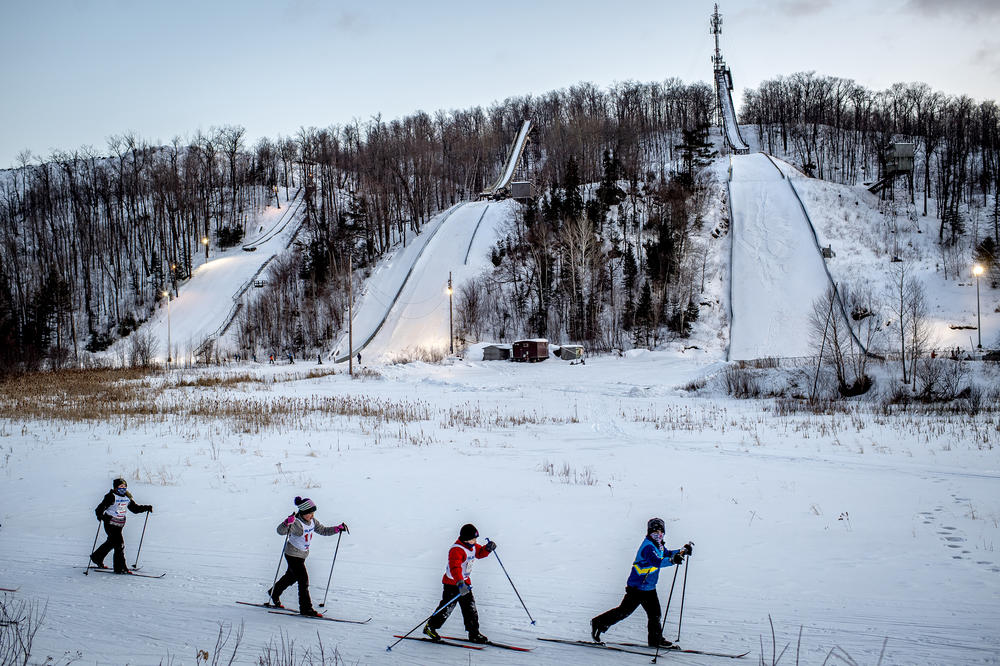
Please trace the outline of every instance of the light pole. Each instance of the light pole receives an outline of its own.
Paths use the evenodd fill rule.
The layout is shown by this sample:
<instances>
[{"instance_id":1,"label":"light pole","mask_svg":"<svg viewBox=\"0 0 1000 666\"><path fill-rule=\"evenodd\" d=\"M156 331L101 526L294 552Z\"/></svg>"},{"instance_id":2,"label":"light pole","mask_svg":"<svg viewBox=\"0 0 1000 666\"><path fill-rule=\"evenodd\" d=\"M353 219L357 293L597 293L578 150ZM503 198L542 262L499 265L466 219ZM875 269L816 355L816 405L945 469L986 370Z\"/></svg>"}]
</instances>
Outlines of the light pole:
<instances>
[{"instance_id":1,"label":"light pole","mask_svg":"<svg viewBox=\"0 0 1000 666\"><path fill-rule=\"evenodd\" d=\"M166 300L168 325L167 364L167 368L168 370L171 360L171 349L172 345L171 336L170 311L170 296L169 291L164 290L162 293Z\"/></svg>"},{"instance_id":2,"label":"light pole","mask_svg":"<svg viewBox=\"0 0 1000 666\"><path fill-rule=\"evenodd\" d=\"M454 355L454 346L452 304L452 296L453 292L452 283L452 273L449 272L447 291L449 298L449 339L450 353Z\"/></svg>"},{"instance_id":3,"label":"light pole","mask_svg":"<svg viewBox=\"0 0 1000 666\"><path fill-rule=\"evenodd\" d=\"M201 242L205 248L205 258L207 262L209 255L209 238L205 235L201 240Z\"/></svg>"},{"instance_id":4,"label":"light pole","mask_svg":"<svg viewBox=\"0 0 1000 666\"><path fill-rule=\"evenodd\" d=\"M977 264L973 268L973 272L976 278L977 300L977 319L978 349L982 349L981 336L981 321L980 298L980 277L984 271L983 265Z\"/></svg>"}]
</instances>

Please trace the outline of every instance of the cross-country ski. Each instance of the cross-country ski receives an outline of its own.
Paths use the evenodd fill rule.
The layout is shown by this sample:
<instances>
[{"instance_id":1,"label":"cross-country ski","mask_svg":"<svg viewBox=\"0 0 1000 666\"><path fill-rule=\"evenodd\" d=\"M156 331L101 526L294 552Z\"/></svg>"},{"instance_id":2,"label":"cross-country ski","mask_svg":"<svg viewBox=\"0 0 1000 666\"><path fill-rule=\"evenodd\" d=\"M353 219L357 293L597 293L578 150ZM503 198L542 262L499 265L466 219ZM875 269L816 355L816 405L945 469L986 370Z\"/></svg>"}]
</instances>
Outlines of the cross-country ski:
<instances>
[{"instance_id":1,"label":"cross-country ski","mask_svg":"<svg viewBox=\"0 0 1000 666\"><path fill-rule=\"evenodd\" d=\"M332 617L320 614L304 614L297 611L289 610L272 610L268 612L275 614L299 617L305 619L323 620L341 623L360 624L366 624L370 622L372 618L368 618L364 620L345 619Z\"/></svg>"},{"instance_id":2,"label":"cross-country ski","mask_svg":"<svg viewBox=\"0 0 1000 666\"><path fill-rule=\"evenodd\" d=\"M461 643L444 640L437 640L421 636L413 636L393 635L393 637L402 640L406 640L417 641L439 645L476 650L483 650L484 648L479 645L469 645ZM388 647L386 651L390 651Z\"/></svg>"}]
</instances>

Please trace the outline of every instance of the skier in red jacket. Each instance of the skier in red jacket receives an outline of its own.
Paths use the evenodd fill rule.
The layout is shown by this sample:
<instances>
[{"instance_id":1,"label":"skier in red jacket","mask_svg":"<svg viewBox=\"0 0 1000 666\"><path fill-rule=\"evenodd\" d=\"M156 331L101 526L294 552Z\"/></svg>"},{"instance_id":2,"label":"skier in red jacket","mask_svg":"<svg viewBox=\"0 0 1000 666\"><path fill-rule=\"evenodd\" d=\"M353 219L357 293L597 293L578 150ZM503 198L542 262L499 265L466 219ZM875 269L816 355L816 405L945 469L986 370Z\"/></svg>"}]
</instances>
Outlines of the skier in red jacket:
<instances>
[{"instance_id":1,"label":"skier in red jacket","mask_svg":"<svg viewBox=\"0 0 1000 666\"><path fill-rule=\"evenodd\" d=\"M459 537L449 550L447 569L442 579L443 587L442 599L437 608L437 612L430 618L422 632L436 642L442 639L437 632L448 618L454 608L456 601L461 608L466 631L472 643L488 643L487 637L480 633L478 613L474 597L471 590L470 570L474 561L486 557L495 550L496 544L491 541L485 546L479 545L476 541L479 535L474 525L468 523L461 528Z\"/></svg>"}]
</instances>

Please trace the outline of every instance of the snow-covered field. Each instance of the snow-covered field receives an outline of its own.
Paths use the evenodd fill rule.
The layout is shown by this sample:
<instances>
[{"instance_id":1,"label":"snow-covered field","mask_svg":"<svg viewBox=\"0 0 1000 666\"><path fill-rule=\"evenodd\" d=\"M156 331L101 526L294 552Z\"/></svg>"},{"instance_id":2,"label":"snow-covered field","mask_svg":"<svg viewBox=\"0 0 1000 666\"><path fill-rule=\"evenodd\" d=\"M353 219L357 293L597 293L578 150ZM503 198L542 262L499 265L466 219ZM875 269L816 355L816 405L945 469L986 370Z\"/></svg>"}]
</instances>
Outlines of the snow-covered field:
<instances>
[{"instance_id":1,"label":"snow-covered field","mask_svg":"<svg viewBox=\"0 0 1000 666\"><path fill-rule=\"evenodd\" d=\"M253 663L267 641L293 641L299 653L321 641L349 663L421 664L640 663L643 657L541 643L537 635L587 639L589 618L617 604L648 517L665 517L670 546L693 540L681 636L688 647L744 651L756 664L761 635L770 658L770 614L780 648L792 644L782 663L792 663L801 626L801 663L819 663L838 645L859 663L876 664L885 638L885 664L995 663L1000 660L1000 474L998 417L888 417L880 414L779 416L766 403L730 401L711 390L720 362L673 353L634 352L571 366L555 359L532 365L470 360L386 366L364 380L339 374L302 379L311 366L238 365L197 374L246 373L254 381L223 387L175 386L196 373L172 374L154 399L168 415L111 417L92 424L13 419L1 422L0 586L20 588L13 598L47 602L46 621L36 637L33 661L79 651L87 664L153 664L170 655L177 664L194 663L197 649L212 651L220 623L245 627L240 663ZM325 524L347 521L325 611L336 617L374 619L363 627L280 616L233 602L265 600L283 542L273 529L291 510L295 494L312 497ZM498 553L538 624L532 626L494 558L478 562L472 574L484 632L492 638L535 648L529 655L490 648L480 652L406 642L385 653L394 633L406 632L434 609L447 550L461 524L471 521L499 544ZM143 571L167 574L162 580L81 574L97 528L92 509L120 473L139 502L154 504L140 558ZM314 603L321 603L337 537L317 538L309 562ZM609 632L607 640L642 640L642 610ZM135 559L143 516L131 516L125 531L129 563ZM231 406L233 415L180 416L200 404ZM718 658L671 654L670 663L711 664ZM266 404L278 420L283 410L296 410L286 420L260 426ZM683 388L707 377L707 397L692 397ZM677 634L677 590L667 632ZM667 569L659 587L665 601L672 573ZM444 629L462 635L457 613ZM283 599L294 607L294 590Z\"/></svg>"}]
</instances>

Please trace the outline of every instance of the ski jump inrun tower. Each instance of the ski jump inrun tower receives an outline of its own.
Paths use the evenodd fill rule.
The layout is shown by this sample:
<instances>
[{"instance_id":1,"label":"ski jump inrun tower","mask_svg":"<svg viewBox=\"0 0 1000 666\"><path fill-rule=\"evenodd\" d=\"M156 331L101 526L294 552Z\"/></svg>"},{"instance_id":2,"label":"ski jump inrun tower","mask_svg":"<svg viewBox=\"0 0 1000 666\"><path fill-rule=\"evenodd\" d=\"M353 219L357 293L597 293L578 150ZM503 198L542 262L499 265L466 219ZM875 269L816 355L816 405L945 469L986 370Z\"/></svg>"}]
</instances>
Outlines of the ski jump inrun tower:
<instances>
[{"instance_id":1,"label":"ski jump inrun tower","mask_svg":"<svg viewBox=\"0 0 1000 666\"><path fill-rule=\"evenodd\" d=\"M732 152L738 154L744 154L749 153L749 146L741 136L737 122L731 94L733 87L731 70L727 66L722 57L719 42L719 38L722 32L722 18L718 10L718 4L715 4L710 23L715 42L715 51L712 59L717 102L718 120L727 144Z\"/></svg>"}]
</instances>

